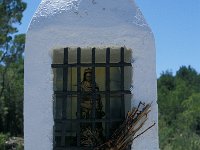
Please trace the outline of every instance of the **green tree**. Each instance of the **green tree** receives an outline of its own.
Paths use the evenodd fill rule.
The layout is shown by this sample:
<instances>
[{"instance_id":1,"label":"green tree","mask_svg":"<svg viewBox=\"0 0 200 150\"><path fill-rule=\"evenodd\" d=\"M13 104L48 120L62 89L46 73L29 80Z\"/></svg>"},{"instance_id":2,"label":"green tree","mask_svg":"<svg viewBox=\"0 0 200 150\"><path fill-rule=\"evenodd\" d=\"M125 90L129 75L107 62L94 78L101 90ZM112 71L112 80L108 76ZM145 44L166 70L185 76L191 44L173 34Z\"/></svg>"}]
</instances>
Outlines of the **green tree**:
<instances>
[{"instance_id":1,"label":"green tree","mask_svg":"<svg viewBox=\"0 0 200 150\"><path fill-rule=\"evenodd\" d=\"M16 24L20 24L23 16L23 12L26 8L26 4L21 0L4 0L0 2L0 61L0 131L5 133L9 132L13 135L23 134L23 114L22 116L23 110L23 55L25 44L25 34L16 35L17 31Z\"/></svg>"},{"instance_id":2,"label":"green tree","mask_svg":"<svg viewBox=\"0 0 200 150\"><path fill-rule=\"evenodd\" d=\"M26 3L22 2L22 0L2 0L2 2L0 2L0 37L0 45L1 49L2 47L6 49L6 45L12 40L12 34L16 33L17 32L17 28L15 27L14 26L15 23L21 23L21 20L23 16L23 14L22 14L26 7ZM2 48L1 51L2 53L2 50L4 55L1 56L4 56L5 54L5 53Z\"/></svg>"},{"instance_id":3,"label":"green tree","mask_svg":"<svg viewBox=\"0 0 200 150\"><path fill-rule=\"evenodd\" d=\"M159 128L160 148L163 150L200 150L200 115L199 117L200 111L200 76L191 66L185 67L187 66L182 66L176 73L175 77L168 71L163 73L158 80L158 93L159 115Z\"/></svg>"},{"instance_id":4,"label":"green tree","mask_svg":"<svg viewBox=\"0 0 200 150\"><path fill-rule=\"evenodd\" d=\"M7 64L6 59L5 61L7 65L3 66L1 66L1 70L0 71L2 79L1 80L3 83L3 87L4 89L1 95L0 101L1 103L1 108L2 108L0 113L1 119L0 119L2 127L1 126L2 131L6 132L10 132L13 135L22 134L23 132L23 81L23 77L24 73L23 68L23 58L22 54L24 50L25 44L25 35L16 35L14 39L13 46L12 44L11 51L15 52L14 53L9 59L13 60ZM5 71L6 68L6 73Z\"/></svg>"}]
</instances>

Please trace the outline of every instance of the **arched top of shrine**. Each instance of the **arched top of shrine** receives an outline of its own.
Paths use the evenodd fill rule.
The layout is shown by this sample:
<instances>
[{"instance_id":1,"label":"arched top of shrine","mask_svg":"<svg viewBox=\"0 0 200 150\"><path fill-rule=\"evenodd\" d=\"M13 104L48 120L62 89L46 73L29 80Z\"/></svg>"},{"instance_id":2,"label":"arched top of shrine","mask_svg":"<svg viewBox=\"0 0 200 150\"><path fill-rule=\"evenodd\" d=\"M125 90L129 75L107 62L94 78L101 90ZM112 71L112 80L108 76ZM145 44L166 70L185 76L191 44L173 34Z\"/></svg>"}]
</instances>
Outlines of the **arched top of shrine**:
<instances>
[{"instance_id":1,"label":"arched top of shrine","mask_svg":"<svg viewBox=\"0 0 200 150\"><path fill-rule=\"evenodd\" d=\"M74 24L77 22L81 23L81 25L85 25L93 26L97 25L98 26L105 26L103 25L109 26L112 24L120 24L124 23L144 28L149 29L147 24L142 14L139 9L136 5L134 1L135 0L42 0L36 12L33 17L30 27L34 26L39 23L47 21L49 25L50 24L54 24L61 23L71 25L69 24ZM63 23L64 21L68 23ZM50 21L52 22L48 21L47 20L52 20Z\"/></svg>"}]
</instances>

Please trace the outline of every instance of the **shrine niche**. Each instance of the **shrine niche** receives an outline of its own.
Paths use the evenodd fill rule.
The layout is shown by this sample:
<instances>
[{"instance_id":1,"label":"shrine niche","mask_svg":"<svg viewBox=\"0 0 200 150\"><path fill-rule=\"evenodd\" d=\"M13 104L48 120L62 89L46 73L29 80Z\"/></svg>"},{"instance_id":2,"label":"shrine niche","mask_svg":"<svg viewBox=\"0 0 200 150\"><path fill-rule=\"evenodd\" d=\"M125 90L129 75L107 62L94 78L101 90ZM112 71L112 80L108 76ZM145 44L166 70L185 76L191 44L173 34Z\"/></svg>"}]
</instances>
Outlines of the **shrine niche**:
<instances>
[{"instance_id":1,"label":"shrine niche","mask_svg":"<svg viewBox=\"0 0 200 150\"><path fill-rule=\"evenodd\" d=\"M102 49L95 48L87 49L83 49L79 48L75 49L66 48L54 51L53 62L52 66L54 73L54 117L55 121L54 134L54 148L64 147L69 149L72 148L81 148L93 149L108 140L113 133L118 128L125 118L125 112L131 108L131 93L130 88L131 76L131 51L123 48L112 49L108 48Z\"/></svg>"}]
</instances>

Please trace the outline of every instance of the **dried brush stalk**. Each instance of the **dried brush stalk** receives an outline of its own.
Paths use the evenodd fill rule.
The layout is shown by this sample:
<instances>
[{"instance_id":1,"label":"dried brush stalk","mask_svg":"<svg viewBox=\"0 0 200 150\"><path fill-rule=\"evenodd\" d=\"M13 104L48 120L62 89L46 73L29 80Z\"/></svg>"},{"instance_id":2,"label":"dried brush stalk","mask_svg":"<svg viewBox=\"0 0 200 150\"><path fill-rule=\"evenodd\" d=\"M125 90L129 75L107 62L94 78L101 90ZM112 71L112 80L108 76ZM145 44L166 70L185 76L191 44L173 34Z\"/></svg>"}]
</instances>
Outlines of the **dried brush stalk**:
<instances>
[{"instance_id":1,"label":"dried brush stalk","mask_svg":"<svg viewBox=\"0 0 200 150\"><path fill-rule=\"evenodd\" d=\"M113 134L109 140L107 142L96 147L94 150L125 150L131 145L133 141L141 135L143 134L150 129L155 125L155 123L139 134L137 136L136 134L143 126L148 118L147 116L150 111L151 104L149 104L145 105L144 103L140 102L137 108L133 108L132 111L128 112L126 117L124 121L120 126ZM141 110L141 106L143 107Z\"/></svg>"}]
</instances>

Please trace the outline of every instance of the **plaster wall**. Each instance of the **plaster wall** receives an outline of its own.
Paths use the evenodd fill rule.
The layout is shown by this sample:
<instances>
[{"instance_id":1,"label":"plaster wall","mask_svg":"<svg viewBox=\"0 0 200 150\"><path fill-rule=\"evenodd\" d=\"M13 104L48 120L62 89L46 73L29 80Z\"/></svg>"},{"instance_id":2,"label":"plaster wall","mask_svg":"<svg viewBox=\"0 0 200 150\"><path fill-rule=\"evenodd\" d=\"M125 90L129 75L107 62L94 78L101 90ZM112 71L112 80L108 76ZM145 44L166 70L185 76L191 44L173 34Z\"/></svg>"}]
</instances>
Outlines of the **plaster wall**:
<instances>
[{"instance_id":1,"label":"plaster wall","mask_svg":"<svg viewBox=\"0 0 200 150\"><path fill-rule=\"evenodd\" d=\"M131 106L135 108L140 101L148 103L152 102L152 106L148 121L146 123L143 129L145 129L155 122L157 124L153 128L135 140L132 146L132 149L137 150L158 150L158 122L156 74L156 60L155 56L156 54L153 34L144 19L140 11L132 0L47 0L43 0L33 18L26 37L25 62L25 76L24 83L25 87L24 104L24 119L25 149L28 150L51 150L53 147L53 96L53 72L51 67L52 61L53 50L66 47L79 47L84 48L93 47L97 47L102 49L108 47L119 47L124 46L132 50L132 59L133 73L131 87L133 96L131 102Z\"/></svg>"}]
</instances>

